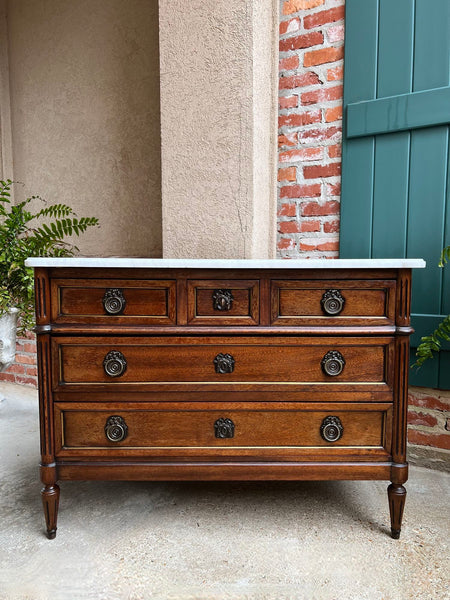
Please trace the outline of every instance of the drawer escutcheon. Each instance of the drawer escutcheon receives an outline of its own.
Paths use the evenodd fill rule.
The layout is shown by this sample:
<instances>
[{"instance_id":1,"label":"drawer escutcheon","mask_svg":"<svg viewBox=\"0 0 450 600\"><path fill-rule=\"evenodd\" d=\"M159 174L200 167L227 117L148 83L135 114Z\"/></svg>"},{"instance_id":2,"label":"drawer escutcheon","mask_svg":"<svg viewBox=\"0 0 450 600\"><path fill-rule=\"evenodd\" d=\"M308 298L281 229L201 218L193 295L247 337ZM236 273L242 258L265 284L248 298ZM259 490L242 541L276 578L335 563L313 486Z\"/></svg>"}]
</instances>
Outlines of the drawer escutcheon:
<instances>
[{"instance_id":1,"label":"drawer escutcheon","mask_svg":"<svg viewBox=\"0 0 450 600\"><path fill-rule=\"evenodd\" d=\"M118 288L108 288L105 292L102 301L104 308L106 313L112 315L118 315L122 314L124 310L126 305L126 301L122 290Z\"/></svg>"},{"instance_id":2,"label":"drawer escutcheon","mask_svg":"<svg viewBox=\"0 0 450 600\"><path fill-rule=\"evenodd\" d=\"M328 289L323 295L321 300L321 304L324 311L327 315L334 316L339 314L343 309L345 303L345 299L342 295L339 290L335 289Z\"/></svg>"},{"instance_id":3,"label":"drawer escutcheon","mask_svg":"<svg viewBox=\"0 0 450 600\"><path fill-rule=\"evenodd\" d=\"M123 354L119 351L113 351L108 352L104 359L103 363L103 367L106 374L111 377L118 377L124 374L127 368L127 362Z\"/></svg>"},{"instance_id":4,"label":"drawer escutcheon","mask_svg":"<svg viewBox=\"0 0 450 600\"><path fill-rule=\"evenodd\" d=\"M231 419L227 418L219 418L214 422L215 436L217 438L223 439L226 438L234 438L235 427L234 423Z\"/></svg>"},{"instance_id":5,"label":"drawer escutcheon","mask_svg":"<svg viewBox=\"0 0 450 600\"><path fill-rule=\"evenodd\" d=\"M228 289L215 289L212 294L213 306L214 310L221 311L227 311L231 310L234 298L232 292Z\"/></svg>"},{"instance_id":6,"label":"drawer escutcheon","mask_svg":"<svg viewBox=\"0 0 450 600\"><path fill-rule=\"evenodd\" d=\"M113 415L108 418L105 427L105 434L108 440L112 442L118 442L122 441L127 437L128 433L128 427L123 417L117 415Z\"/></svg>"},{"instance_id":7,"label":"drawer escutcheon","mask_svg":"<svg viewBox=\"0 0 450 600\"><path fill-rule=\"evenodd\" d=\"M323 439L328 442L336 442L342 437L344 429L341 420L336 416L328 416L323 420L320 428L320 432Z\"/></svg>"},{"instance_id":8,"label":"drawer escutcheon","mask_svg":"<svg viewBox=\"0 0 450 600\"><path fill-rule=\"evenodd\" d=\"M332 376L336 376L342 373L345 365L345 359L339 351L332 350L327 352L322 359L321 364L323 370L326 375Z\"/></svg>"},{"instance_id":9,"label":"drawer escutcheon","mask_svg":"<svg viewBox=\"0 0 450 600\"><path fill-rule=\"evenodd\" d=\"M219 374L225 374L234 372L235 360L232 355L228 354L224 354L220 353L214 359L215 371Z\"/></svg>"}]
</instances>

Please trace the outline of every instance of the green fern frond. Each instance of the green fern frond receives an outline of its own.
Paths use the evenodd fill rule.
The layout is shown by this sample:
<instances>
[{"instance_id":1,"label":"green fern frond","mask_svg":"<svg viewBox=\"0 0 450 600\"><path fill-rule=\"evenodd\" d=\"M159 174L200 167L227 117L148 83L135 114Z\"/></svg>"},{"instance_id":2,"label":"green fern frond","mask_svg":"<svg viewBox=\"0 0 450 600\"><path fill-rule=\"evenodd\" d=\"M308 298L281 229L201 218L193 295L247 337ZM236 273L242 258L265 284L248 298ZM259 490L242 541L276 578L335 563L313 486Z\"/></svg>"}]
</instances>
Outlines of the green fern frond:
<instances>
[{"instance_id":1,"label":"green fern frond","mask_svg":"<svg viewBox=\"0 0 450 600\"><path fill-rule=\"evenodd\" d=\"M426 360L434 358L434 353L440 352L443 341L450 341L450 315L448 315L438 326L432 334L421 338L421 343L416 350L416 362L411 366L416 367L421 367Z\"/></svg>"},{"instance_id":2,"label":"green fern frond","mask_svg":"<svg viewBox=\"0 0 450 600\"><path fill-rule=\"evenodd\" d=\"M68 206L64 204L56 204L44 208L34 215L34 218L45 217L57 218L59 219L67 216L71 214L75 214L73 210Z\"/></svg>"},{"instance_id":3,"label":"green fern frond","mask_svg":"<svg viewBox=\"0 0 450 600\"><path fill-rule=\"evenodd\" d=\"M98 225L98 219L94 217L77 218L74 212L68 205L61 203L46 206L34 213L29 210L29 205L33 206L35 201L46 202L39 196L31 196L13 205L10 200L10 192L13 184L20 183L9 180L0 180L0 314L12 306L19 308L21 331L29 329L34 319L34 291L33 270L25 266L25 260L31 256L50 257L72 256L79 249L70 242L66 242L65 238L83 233L89 227ZM30 224L35 219L35 225Z\"/></svg>"}]
</instances>

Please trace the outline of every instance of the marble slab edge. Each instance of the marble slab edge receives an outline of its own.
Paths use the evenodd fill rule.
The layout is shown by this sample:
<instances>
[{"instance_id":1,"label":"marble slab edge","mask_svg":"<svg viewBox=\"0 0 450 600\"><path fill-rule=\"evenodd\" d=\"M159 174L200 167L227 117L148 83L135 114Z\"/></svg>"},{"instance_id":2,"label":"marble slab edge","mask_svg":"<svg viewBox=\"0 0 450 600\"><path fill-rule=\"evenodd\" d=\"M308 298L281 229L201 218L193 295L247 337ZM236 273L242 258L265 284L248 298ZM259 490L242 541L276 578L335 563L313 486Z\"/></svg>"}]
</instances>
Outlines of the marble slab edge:
<instances>
[{"instance_id":1,"label":"marble slab edge","mask_svg":"<svg viewBox=\"0 0 450 600\"><path fill-rule=\"evenodd\" d=\"M144 268L148 269L161 268L240 269L344 269L391 268L395 269L410 268L423 268L427 265L423 259L277 259L268 259L264 260L254 259L159 259L116 257L72 257L60 258L32 257L26 260L25 265L29 267L102 268Z\"/></svg>"}]
</instances>

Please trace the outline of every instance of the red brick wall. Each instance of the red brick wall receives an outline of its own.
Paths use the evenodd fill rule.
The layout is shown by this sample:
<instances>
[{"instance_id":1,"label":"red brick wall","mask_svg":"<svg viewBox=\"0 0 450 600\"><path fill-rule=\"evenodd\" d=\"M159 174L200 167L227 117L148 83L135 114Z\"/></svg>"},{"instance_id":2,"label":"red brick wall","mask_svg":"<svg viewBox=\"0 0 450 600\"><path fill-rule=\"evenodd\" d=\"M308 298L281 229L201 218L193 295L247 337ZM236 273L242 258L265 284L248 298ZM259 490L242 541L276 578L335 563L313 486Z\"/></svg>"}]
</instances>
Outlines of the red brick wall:
<instances>
[{"instance_id":1,"label":"red brick wall","mask_svg":"<svg viewBox=\"0 0 450 600\"><path fill-rule=\"evenodd\" d=\"M280 28L279 131L278 210L278 253L282 258L319 257L331 258L338 257L340 197L342 94L344 26L344 0L282 0Z\"/></svg>"},{"instance_id":2,"label":"red brick wall","mask_svg":"<svg viewBox=\"0 0 450 600\"><path fill-rule=\"evenodd\" d=\"M36 345L34 334L29 333L24 337L17 338L15 363L8 368L6 372L0 374L0 381L8 382L37 387L37 368Z\"/></svg>"},{"instance_id":3,"label":"red brick wall","mask_svg":"<svg viewBox=\"0 0 450 600\"><path fill-rule=\"evenodd\" d=\"M408 441L412 444L424 446L430 446L441 449L450 450L450 391L429 390L424 388L419 388L413 387L409 391L408 434Z\"/></svg>"}]
</instances>

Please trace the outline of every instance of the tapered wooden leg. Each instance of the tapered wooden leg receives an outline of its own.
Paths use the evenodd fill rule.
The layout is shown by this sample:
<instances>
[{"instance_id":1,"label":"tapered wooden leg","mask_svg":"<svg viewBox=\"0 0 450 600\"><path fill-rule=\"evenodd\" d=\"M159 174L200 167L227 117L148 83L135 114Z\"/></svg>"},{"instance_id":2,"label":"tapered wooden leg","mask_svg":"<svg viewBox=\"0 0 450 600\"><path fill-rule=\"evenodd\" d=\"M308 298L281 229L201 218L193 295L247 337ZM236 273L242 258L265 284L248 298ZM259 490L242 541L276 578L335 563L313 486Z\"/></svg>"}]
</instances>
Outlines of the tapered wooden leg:
<instances>
[{"instance_id":1,"label":"tapered wooden leg","mask_svg":"<svg viewBox=\"0 0 450 600\"><path fill-rule=\"evenodd\" d=\"M393 539L398 539L400 535L403 513L406 497L406 489L402 485L391 483L388 488L388 494L391 524L391 535Z\"/></svg>"},{"instance_id":2,"label":"tapered wooden leg","mask_svg":"<svg viewBox=\"0 0 450 600\"><path fill-rule=\"evenodd\" d=\"M56 535L57 525L58 505L59 507L60 487L56 484L51 485L46 485L41 492L46 523L47 531L47 537L50 539L54 539Z\"/></svg>"}]
</instances>

